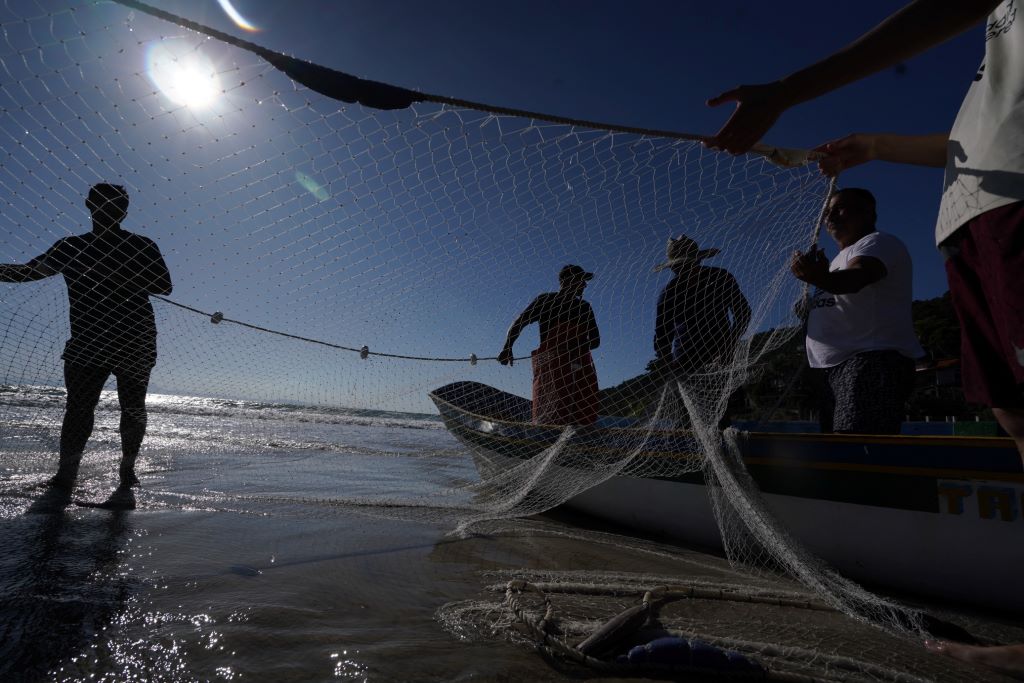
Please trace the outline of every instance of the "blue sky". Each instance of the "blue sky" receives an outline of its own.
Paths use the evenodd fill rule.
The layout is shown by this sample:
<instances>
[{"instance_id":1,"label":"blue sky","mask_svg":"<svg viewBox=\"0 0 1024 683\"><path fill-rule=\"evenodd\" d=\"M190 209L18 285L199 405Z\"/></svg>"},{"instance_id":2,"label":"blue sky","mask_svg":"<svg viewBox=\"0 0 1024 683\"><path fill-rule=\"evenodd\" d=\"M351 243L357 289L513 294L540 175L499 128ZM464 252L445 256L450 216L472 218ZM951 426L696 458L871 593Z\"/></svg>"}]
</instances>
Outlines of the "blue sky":
<instances>
[{"instance_id":1,"label":"blue sky","mask_svg":"<svg viewBox=\"0 0 1024 683\"><path fill-rule=\"evenodd\" d=\"M430 92L501 105L627 125L702 133L712 133L727 119L727 108L705 108L704 99L739 83L770 81L819 58L861 34L901 5L897 2L822 2L718 3L649 1L631 2L521 2L513 6L472 2L412 3L239 0L233 5L261 30L253 35L237 29L214 2L162 1L159 6L285 52L364 77ZM891 70L789 111L765 139L780 146L807 147L854 131L933 132L949 129L984 52L979 28L905 64L902 69ZM879 200L880 227L905 239L915 257L915 296L932 297L946 290L941 261L930 245L941 185L941 171L878 164L845 173L841 183L871 188Z\"/></svg>"},{"instance_id":2,"label":"blue sky","mask_svg":"<svg viewBox=\"0 0 1024 683\"><path fill-rule=\"evenodd\" d=\"M513 316L538 292L553 288L557 266L574 259L599 273L589 295L606 339L596 356L602 386L639 372L649 358L654 299L668 277L651 273L676 225L622 212L631 200L593 195L580 204L559 204L574 191L595 169L639 159L651 166L674 163L672 146L593 151L590 158L523 157L523 172L488 185L424 186L414 202L400 206L372 200L376 179L353 181L369 163L381 177L418 164L381 143L406 114L366 116L351 108L345 154L322 154L321 134L340 120L332 102L303 109L300 92L251 101L263 81L281 86L253 57L221 62L231 92L209 115L171 106L140 73L142 57L114 49L124 35L101 29L84 43L120 80L96 73L101 88L52 107L46 89L17 71L24 88L5 91L18 102L37 100L31 110L12 117L33 134L9 128L3 191L9 204L4 261L25 260L60 236L87 228L77 188L95 180L122 180L137 190L126 227L151 235L161 244L176 280L175 299L209 311L337 343L419 355L494 355ZM704 99L738 83L772 79L830 52L890 13L890 3L744 3L728 7L703 3L519 3L512 9L481 2L409 3L240 0L234 5L260 32L239 30L214 1L164 0L156 6L273 49L371 79L458 98L610 123L701 133L716 131L729 111L704 107ZM301 400L424 410L424 390L449 379L475 379L529 394L529 368L438 366L353 359L245 333L239 338L184 313L161 308L161 362L153 383L166 389ZM775 144L804 148L858 129L916 133L948 129L982 54L980 32L973 32L911 62L787 113L766 139ZM941 179L939 171L879 165L854 170L842 184L869 187L879 198L880 227L904 238L915 258L915 296L933 297L946 290L940 259L931 244ZM714 263L744 276L769 263L787 243L757 234L763 214L757 214L717 245L726 249ZM542 206L518 202L510 212L493 195L556 168L568 191L539 195ZM51 283L18 288L21 317L44 299L58 326L62 288ZM91 155L86 171L47 139L57 121ZM76 23L124 29L128 11L110 6L72 17ZM744 211L743 197L714 197L693 203L713 218ZM40 21L33 32L7 34L15 47L74 30ZM706 153L691 149L681 161L705 170L719 162ZM298 188L299 172L330 189L329 200ZM457 144L432 167L457 172L461 154ZM663 178L640 174L658 211ZM493 128L470 126L476 142L492 144ZM141 37L160 23L137 17L133 34ZM526 355L537 339L531 330L517 345L517 355ZM790 207L783 195L773 207L806 215L806 206ZM38 68L8 56L7 69ZM421 239L426 223L449 228ZM47 66L68 56L50 46ZM39 363L57 368L58 347ZM713 220L700 235L719 237ZM518 140L514 127L501 129L505 139ZM415 137L403 137L406 149L417 150ZM34 171L33 158L54 162ZM75 87L65 79L52 87Z\"/></svg>"}]
</instances>

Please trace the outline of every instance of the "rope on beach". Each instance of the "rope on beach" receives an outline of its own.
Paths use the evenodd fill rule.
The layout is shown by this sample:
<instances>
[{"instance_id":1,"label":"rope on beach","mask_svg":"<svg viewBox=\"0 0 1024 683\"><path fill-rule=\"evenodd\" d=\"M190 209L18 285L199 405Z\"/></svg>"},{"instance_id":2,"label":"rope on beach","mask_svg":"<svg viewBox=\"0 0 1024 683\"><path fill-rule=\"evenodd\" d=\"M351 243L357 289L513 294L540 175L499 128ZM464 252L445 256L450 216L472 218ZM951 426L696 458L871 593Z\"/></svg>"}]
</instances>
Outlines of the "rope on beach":
<instances>
[{"instance_id":1,"label":"rope on beach","mask_svg":"<svg viewBox=\"0 0 1024 683\"><path fill-rule=\"evenodd\" d=\"M565 583L552 583L537 582L530 584L543 593L560 593L601 596L616 595L635 595L642 596L648 593L655 593L658 598L667 602L682 599L700 599L762 604L773 606L836 612L835 608L821 601L784 596L777 593L741 590L703 585L664 585L652 590L640 589L623 584Z\"/></svg>"},{"instance_id":2,"label":"rope on beach","mask_svg":"<svg viewBox=\"0 0 1024 683\"><path fill-rule=\"evenodd\" d=\"M600 632L623 626L620 618L630 612L644 615L643 622L632 620L632 625L642 625L651 615L656 607L681 599L723 600L821 611L836 612L832 607L818 601L793 599L764 593L728 590L703 586L661 586L646 590L627 585L562 584L533 583L523 579L516 579L506 583L504 604L515 620L525 628L534 639L534 645L542 655L557 663L567 661L605 673L630 677L679 675L683 674L742 680L774 681L780 683L825 683L845 679L833 677L823 678L799 673L773 670L758 661L742 656L754 666L747 668L711 668L681 664L633 663L602 659L586 653L582 646ZM590 595L626 595L642 593L641 605L632 607L606 623L578 646L572 647L551 631L556 611L550 596L553 592ZM895 683L923 683L921 678L847 657L831 656L800 648L732 639L704 637L703 642L724 653L721 648L728 648L739 654L738 650L766 657L785 658L812 662L831 671L865 675ZM538 619L523 606L521 599L526 593L536 593L543 601L543 615ZM666 633L689 642L699 642L697 634L665 628Z\"/></svg>"}]
</instances>

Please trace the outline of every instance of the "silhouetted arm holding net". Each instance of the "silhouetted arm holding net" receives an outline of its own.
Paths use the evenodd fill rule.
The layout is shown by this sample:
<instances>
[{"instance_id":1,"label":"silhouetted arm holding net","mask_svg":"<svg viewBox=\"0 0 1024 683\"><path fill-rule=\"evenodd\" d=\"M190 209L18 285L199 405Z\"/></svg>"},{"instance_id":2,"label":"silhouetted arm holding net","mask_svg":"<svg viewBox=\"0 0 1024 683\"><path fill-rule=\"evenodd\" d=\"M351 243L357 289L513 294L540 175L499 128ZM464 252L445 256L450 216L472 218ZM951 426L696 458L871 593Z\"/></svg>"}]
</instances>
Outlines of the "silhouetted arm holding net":
<instances>
[{"instance_id":1,"label":"silhouetted arm holding net","mask_svg":"<svg viewBox=\"0 0 1024 683\"><path fill-rule=\"evenodd\" d=\"M40 264L28 263L30 264L8 264L0 265L0 282L19 283L40 280L57 274L57 272L51 270L44 265Z\"/></svg>"},{"instance_id":2,"label":"silhouetted arm holding net","mask_svg":"<svg viewBox=\"0 0 1024 683\"><path fill-rule=\"evenodd\" d=\"M528 306L514 321L507 332L505 344L498 356L498 361L503 365L514 366L513 350L513 346L525 327L539 320L541 308L544 306L544 296L542 295L534 299Z\"/></svg>"},{"instance_id":3,"label":"silhouetted arm holding net","mask_svg":"<svg viewBox=\"0 0 1024 683\"><path fill-rule=\"evenodd\" d=\"M745 153L767 133L784 111L795 105L808 101L910 58L967 30L978 23L999 4L999 0L979 0L950 3L943 0L916 0L890 16L862 37L825 59L772 83L739 86L707 100L708 106L717 106L727 102L736 102L736 108L722 129L708 142L709 146L736 154Z\"/></svg>"},{"instance_id":4,"label":"silhouetted arm holding net","mask_svg":"<svg viewBox=\"0 0 1024 683\"><path fill-rule=\"evenodd\" d=\"M62 268L63 240L56 242L46 253L34 258L25 264L6 264L0 265L0 282L19 283L39 280L59 274Z\"/></svg>"},{"instance_id":5,"label":"silhouetted arm holding net","mask_svg":"<svg viewBox=\"0 0 1024 683\"><path fill-rule=\"evenodd\" d=\"M855 133L821 145L814 150L826 154L819 162L819 167L827 176L835 176L844 170L874 160L940 168L946 166L946 153L949 136L949 132L927 135L903 135L882 133L878 134Z\"/></svg>"}]
</instances>

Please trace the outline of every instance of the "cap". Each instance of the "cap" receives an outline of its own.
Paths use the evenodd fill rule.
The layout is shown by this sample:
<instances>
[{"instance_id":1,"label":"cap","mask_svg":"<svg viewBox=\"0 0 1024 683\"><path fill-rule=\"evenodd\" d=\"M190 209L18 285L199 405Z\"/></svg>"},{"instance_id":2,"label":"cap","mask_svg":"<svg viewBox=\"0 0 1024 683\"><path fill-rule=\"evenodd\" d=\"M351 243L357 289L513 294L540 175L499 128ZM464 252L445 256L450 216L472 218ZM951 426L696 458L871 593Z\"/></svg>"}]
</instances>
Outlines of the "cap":
<instances>
[{"instance_id":1,"label":"cap","mask_svg":"<svg viewBox=\"0 0 1024 683\"><path fill-rule=\"evenodd\" d=\"M559 272L559 282L562 283L577 280L589 281L594 277L593 273L588 272L578 265L570 264L562 267Z\"/></svg>"}]
</instances>

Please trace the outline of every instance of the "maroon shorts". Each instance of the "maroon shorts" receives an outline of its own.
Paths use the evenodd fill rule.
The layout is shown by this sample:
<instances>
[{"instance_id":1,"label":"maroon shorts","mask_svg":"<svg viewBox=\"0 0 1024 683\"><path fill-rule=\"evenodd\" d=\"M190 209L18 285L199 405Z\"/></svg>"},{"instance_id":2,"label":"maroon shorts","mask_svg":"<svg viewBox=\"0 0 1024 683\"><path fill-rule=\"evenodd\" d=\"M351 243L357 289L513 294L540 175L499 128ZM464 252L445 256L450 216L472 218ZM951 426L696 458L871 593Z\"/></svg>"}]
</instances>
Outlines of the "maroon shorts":
<instances>
[{"instance_id":1,"label":"maroon shorts","mask_svg":"<svg viewBox=\"0 0 1024 683\"><path fill-rule=\"evenodd\" d=\"M968 400L993 407L1013 409L1024 407L1024 201L993 209L971 220L942 245L949 257L946 266L952 300L961 324L961 357L964 395Z\"/></svg>"}]
</instances>

